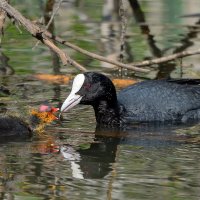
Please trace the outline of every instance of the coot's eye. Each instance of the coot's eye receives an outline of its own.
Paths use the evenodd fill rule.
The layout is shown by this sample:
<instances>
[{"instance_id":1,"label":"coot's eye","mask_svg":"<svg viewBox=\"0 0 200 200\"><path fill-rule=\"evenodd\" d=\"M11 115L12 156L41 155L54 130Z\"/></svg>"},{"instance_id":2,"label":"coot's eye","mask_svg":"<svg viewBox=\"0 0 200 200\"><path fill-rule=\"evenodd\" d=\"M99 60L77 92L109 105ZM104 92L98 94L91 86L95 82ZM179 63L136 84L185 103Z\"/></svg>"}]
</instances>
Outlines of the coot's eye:
<instances>
[{"instance_id":1,"label":"coot's eye","mask_svg":"<svg viewBox=\"0 0 200 200\"><path fill-rule=\"evenodd\" d=\"M78 92L75 93L78 95L85 96L85 94L86 94L91 91L90 90L90 89L92 85L89 83L85 83L82 87Z\"/></svg>"},{"instance_id":2,"label":"coot's eye","mask_svg":"<svg viewBox=\"0 0 200 200\"><path fill-rule=\"evenodd\" d=\"M91 88L91 84L89 83L85 83L87 84L83 84L85 85L83 86L85 90L89 90Z\"/></svg>"}]
</instances>

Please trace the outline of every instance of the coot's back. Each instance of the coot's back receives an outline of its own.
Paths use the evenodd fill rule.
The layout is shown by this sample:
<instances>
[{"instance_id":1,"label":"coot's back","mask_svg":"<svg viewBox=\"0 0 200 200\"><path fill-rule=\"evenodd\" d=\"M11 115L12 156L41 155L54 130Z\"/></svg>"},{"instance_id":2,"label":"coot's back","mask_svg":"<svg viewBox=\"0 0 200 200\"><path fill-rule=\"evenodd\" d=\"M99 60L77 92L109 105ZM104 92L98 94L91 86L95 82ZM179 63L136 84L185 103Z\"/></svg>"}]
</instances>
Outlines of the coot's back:
<instances>
[{"instance_id":1,"label":"coot's back","mask_svg":"<svg viewBox=\"0 0 200 200\"><path fill-rule=\"evenodd\" d=\"M119 103L123 105L126 111L125 117L127 117L135 121L155 121L176 120L185 121L192 120L200 118L200 86L197 84L187 84L187 81L183 82L179 82L167 80L152 80L148 81L144 81L130 86L122 90L118 94L118 99Z\"/></svg>"}]
</instances>

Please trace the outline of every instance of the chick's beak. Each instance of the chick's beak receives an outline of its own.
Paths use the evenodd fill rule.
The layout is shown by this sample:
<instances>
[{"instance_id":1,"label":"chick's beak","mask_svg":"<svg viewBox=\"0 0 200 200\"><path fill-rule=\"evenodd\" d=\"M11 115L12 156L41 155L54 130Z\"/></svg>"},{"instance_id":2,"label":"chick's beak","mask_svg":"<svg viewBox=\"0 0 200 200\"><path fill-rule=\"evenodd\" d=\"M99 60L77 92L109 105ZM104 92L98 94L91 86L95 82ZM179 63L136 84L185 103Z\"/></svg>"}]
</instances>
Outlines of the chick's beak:
<instances>
[{"instance_id":1,"label":"chick's beak","mask_svg":"<svg viewBox=\"0 0 200 200\"><path fill-rule=\"evenodd\" d=\"M52 107L50 112L52 116L53 120L58 120L59 119L55 114L58 110L59 112L59 108Z\"/></svg>"},{"instance_id":2,"label":"chick's beak","mask_svg":"<svg viewBox=\"0 0 200 200\"><path fill-rule=\"evenodd\" d=\"M59 108L52 107L51 110L52 113L54 113L60 110L59 109Z\"/></svg>"}]
</instances>

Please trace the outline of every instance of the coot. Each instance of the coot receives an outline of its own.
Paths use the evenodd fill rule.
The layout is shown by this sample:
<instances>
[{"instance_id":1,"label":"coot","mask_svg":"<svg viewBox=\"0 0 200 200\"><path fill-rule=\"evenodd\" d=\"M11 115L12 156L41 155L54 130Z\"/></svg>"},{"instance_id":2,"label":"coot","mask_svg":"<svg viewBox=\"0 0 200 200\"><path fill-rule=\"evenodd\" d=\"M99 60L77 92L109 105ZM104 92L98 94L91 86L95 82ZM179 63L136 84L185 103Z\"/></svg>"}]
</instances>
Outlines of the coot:
<instances>
[{"instance_id":1,"label":"coot","mask_svg":"<svg viewBox=\"0 0 200 200\"><path fill-rule=\"evenodd\" d=\"M4 138L11 140L17 139L28 138L32 136L33 135L33 131L36 130L41 131L45 126L45 125L58 118L53 114L59 109L53 107L46 103L41 105L40 105L39 109L35 110L33 109L30 113L28 120L24 120L24 119L20 117L7 115L3 116L0 116L0 141Z\"/></svg>"},{"instance_id":2,"label":"coot","mask_svg":"<svg viewBox=\"0 0 200 200\"><path fill-rule=\"evenodd\" d=\"M116 90L113 84L109 78L99 73L91 72L87 72L82 74L77 75L74 79L71 92L61 107L61 113L67 111L78 104L92 105L94 109L97 124L101 126L119 126L126 123L135 122L160 122L169 121L186 122L200 119L200 84L200 80L184 79L175 80L171 79L159 80L151 80L140 82L123 89L116 95Z\"/></svg>"}]
</instances>

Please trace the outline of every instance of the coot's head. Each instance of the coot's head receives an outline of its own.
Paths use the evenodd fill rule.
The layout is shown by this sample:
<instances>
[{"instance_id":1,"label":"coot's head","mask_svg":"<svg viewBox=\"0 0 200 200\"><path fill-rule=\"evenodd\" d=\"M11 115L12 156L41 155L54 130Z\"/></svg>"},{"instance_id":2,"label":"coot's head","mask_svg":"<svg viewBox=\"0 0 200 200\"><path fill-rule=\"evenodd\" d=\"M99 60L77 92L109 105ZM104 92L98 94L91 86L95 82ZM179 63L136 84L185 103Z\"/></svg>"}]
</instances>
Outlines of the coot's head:
<instances>
[{"instance_id":1,"label":"coot's head","mask_svg":"<svg viewBox=\"0 0 200 200\"><path fill-rule=\"evenodd\" d=\"M116 92L115 88L113 84L109 78L99 73L91 72L85 72L87 73L79 74L74 78L71 92L67 98L64 102L61 108L61 113L67 111L73 107L78 104L92 105L94 108L99 106L102 102L106 102L106 104L114 105L117 101Z\"/></svg>"}]
</instances>

